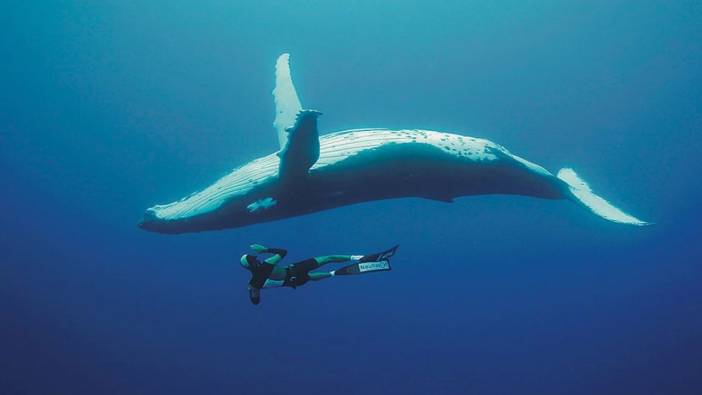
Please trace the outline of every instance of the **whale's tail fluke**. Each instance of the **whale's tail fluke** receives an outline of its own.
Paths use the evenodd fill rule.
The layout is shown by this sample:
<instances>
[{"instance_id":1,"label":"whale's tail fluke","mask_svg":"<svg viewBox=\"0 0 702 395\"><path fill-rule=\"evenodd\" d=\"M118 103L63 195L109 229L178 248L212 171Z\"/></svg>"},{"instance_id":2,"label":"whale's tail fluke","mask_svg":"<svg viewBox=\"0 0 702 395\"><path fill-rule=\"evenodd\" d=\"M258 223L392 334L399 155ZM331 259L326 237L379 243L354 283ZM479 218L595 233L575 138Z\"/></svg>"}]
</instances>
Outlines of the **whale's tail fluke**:
<instances>
[{"instance_id":1,"label":"whale's tail fluke","mask_svg":"<svg viewBox=\"0 0 702 395\"><path fill-rule=\"evenodd\" d=\"M573 199L587 208L597 215L607 220L614 222L640 226L647 225L650 223L641 220L624 212L593 192L585 181L579 178L573 169L567 168L563 168L557 173L557 178L566 183Z\"/></svg>"}]
</instances>

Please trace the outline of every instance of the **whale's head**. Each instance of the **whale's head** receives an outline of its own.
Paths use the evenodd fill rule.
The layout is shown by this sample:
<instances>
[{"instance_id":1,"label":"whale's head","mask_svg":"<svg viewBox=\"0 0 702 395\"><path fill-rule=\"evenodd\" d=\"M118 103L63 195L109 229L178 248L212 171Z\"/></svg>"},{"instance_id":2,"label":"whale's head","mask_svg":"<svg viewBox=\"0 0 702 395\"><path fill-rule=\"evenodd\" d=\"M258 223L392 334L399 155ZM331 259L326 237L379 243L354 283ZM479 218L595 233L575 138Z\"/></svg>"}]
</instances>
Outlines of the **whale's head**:
<instances>
[{"instance_id":1,"label":"whale's head","mask_svg":"<svg viewBox=\"0 0 702 395\"><path fill-rule=\"evenodd\" d=\"M259 222L275 213L278 203L277 199L273 197L278 187L277 178L280 159L277 155L273 154L252 161L234 170L211 185L182 199L171 203L154 205L146 210L142 220L137 226L145 230L160 233L179 233L237 227Z\"/></svg>"}]
</instances>

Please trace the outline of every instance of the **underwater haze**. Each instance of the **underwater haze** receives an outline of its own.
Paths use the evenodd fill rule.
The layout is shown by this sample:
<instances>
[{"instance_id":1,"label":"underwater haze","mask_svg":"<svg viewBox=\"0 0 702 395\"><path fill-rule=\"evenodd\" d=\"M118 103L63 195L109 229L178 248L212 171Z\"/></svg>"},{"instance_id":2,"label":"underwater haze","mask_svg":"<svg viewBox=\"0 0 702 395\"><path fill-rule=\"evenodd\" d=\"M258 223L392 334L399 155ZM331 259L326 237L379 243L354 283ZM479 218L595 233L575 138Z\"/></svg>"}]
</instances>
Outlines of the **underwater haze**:
<instances>
[{"instance_id":1,"label":"underwater haze","mask_svg":"<svg viewBox=\"0 0 702 395\"><path fill-rule=\"evenodd\" d=\"M702 394L702 257L699 226L702 191L702 4L698 1L295 1L5 2L0 13L0 186L0 394ZM148 233L137 227L147 206L174 201L208 185L237 166L278 150L272 93L276 57L289 51L293 78L304 107L321 111L320 133L363 127L421 128L489 139L553 172L573 166L598 194L653 226L636 227L607 222L571 202L515 196L472 196L449 203L411 198L370 202L237 229L175 235ZM258 307L248 301L249 274L237 262L252 242L288 249L290 263L315 255L371 253L399 244L391 272L335 278L296 289L264 289Z\"/></svg>"}]
</instances>

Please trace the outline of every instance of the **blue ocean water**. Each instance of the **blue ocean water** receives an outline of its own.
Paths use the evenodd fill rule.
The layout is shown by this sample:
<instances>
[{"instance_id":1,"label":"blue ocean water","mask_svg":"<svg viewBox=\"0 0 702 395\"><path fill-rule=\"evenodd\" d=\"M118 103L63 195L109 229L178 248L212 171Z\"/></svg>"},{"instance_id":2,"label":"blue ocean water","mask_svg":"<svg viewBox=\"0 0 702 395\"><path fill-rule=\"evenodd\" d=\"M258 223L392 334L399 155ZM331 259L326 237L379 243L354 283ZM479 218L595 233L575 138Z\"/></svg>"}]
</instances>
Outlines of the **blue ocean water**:
<instances>
[{"instance_id":1,"label":"blue ocean water","mask_svg":"<svg viewBox=\"0 0 702 395\"><path fill-rule=\"evenodd\" d=\"M0 79L0 394L389 394L623 394L697 394L702 392L702 250L699 239L702 67L702 7L698 1L491 2L392 1L14 2L2 8ZM240 229L173 236L148 233L135 227L146 207L177 199L207 185L236 166L277 149L272 98L274 61L282 52L290 52L294 79L304 106L322 111L322 132L360 127L425 128L487 138L552 171L570 165L610 202L655 225L642 228L608 223L569 202L510 196L466 197L451 204L415 199L373 202ZM401 244L391 272L324 281L297 289L264 290L262 305L251 306L246 291L248 275L236 262L253 242L288 248L290 261L330 253L362 254Z\"/></svg>"}]
</instances>

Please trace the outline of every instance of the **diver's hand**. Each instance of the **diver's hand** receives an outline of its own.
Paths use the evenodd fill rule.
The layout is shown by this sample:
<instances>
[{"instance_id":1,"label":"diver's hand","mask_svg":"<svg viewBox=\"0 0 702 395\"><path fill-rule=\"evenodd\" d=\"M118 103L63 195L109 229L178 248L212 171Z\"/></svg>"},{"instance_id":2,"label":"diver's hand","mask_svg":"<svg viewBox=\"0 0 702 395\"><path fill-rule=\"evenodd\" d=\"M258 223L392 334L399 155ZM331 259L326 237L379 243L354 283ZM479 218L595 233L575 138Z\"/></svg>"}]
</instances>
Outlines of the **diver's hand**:
<instances>
[{"instance_id":1,"label":"diver's hand","mask_svg":"<svg viewBox=\"0 0 702 395\"><path fill-rule=\"evenodd\" d=\"M258 253L261 253L267 250L267 247L264 246L259 244L252 244L251 243L250 248Z\"/></svg>"}]
</instances>

